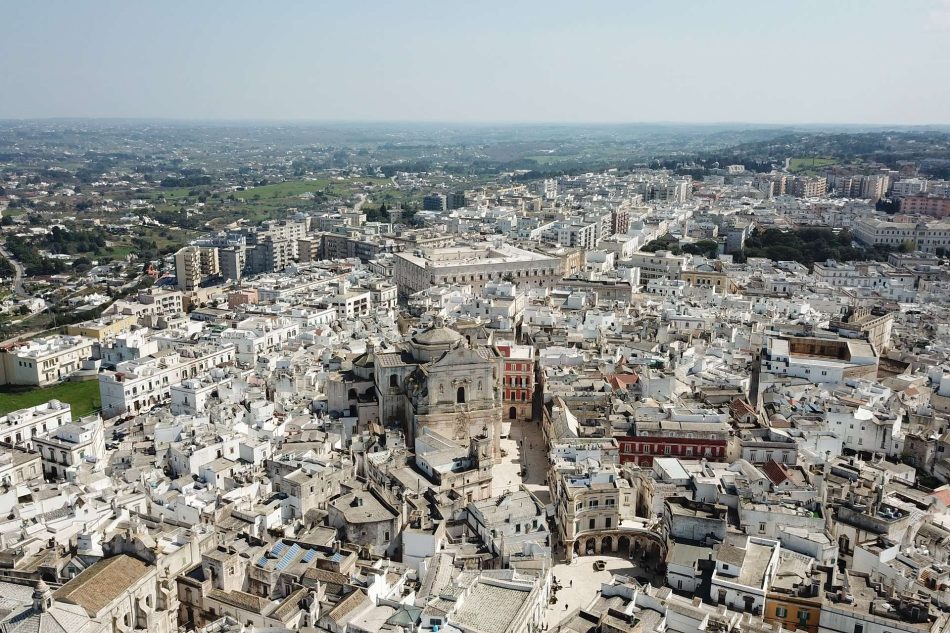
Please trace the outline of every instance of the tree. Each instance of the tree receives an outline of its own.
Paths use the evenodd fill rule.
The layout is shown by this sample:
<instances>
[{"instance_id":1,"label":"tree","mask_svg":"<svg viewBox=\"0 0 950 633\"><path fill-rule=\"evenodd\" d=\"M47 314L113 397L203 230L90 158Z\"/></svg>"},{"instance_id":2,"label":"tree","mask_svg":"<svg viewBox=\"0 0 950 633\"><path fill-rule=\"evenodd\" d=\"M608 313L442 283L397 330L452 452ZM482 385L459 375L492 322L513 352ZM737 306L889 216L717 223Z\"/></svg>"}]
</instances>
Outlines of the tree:
<instances>
[{"instance_id":1,"label":"tree","mask_svg":"<svg viewBox=\"0 0 950 633\"><path fill-rule=\"evenodd\" d=\"M3 215L0 219L0 225L5 226L11 226L13 223L13 217L9 215Z\"/></svg>"}]
</instances>

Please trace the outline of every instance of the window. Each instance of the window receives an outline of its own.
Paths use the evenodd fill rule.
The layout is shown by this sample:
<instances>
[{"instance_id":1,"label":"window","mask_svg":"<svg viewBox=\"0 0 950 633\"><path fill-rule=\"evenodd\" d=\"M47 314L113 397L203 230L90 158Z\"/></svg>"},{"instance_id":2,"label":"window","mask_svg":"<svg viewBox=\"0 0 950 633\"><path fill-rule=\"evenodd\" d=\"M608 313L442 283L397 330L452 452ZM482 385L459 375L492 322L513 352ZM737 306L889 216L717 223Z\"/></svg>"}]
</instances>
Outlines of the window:
<instances>
[{"instance_id":1,"label":"window","mask_svg":"<svg viewBox=\"0 0 950 633\"><path fill-rule=\"evenodd\" d=\"M610 527L611 529L612 520L609 516L608 518L605 518L605 528L609 529Z\"/></svg>"},{"instance_id":2,"label":"window","mask_svg":"<svg viewBox=\"0 0 950 633\"><path fill-rule=\"evenodd\" d=\"M595 529L595 519L591 518L589 521L589 529L591 530Z\"/></svg>"},{"instance_id":3,"label":"window","mask_svg":"<svg viewBox=\"0 0 950 633\"><path fill-rule=\"evenodd\" d=\"M799 624L805 625L809 622L810 612L805 610L799 610L797 614Z\"/></svg>"},{"instance_id":4,"label":"window","mask_svg":"<svg viewBox=\"0 0 950 633\"><path fill-rule=\"evenodd\" d=\"M787 609L783 607L776 607L776 611L775 613L777 618L781 618L783 619L787 617Z\"/></svg>"},{"instance_id":5,"label":"window","mask_svg":"<svg viewBox=\"0 0 950 633\"><path fill-rule=\"evenodd\" d=\"M854 629L854 633L864 633L864 628L862 624L855 624Z\"/></svg>"}]
</instances>

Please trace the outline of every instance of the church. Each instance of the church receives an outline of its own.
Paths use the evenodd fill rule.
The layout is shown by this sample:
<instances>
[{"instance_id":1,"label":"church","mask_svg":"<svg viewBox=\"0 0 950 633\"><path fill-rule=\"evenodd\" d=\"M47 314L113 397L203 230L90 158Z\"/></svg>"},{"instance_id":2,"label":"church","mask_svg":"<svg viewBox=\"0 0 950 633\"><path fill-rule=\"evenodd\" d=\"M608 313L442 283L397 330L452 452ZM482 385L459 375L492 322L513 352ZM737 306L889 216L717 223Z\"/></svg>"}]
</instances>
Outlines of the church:
<instances>
[{"instance_id":1,"label":"church","mask_svg":"<svg viewBox=\"0 0 950 633\"><path fill-rule=\"evenodd\" d=\"M504 358L494 346L470 342L458 332L437 321L433 326L412 336L397 349L375 353L374 368L381 423L388 426L401 426L412 442L425 429L430 429L468 448L470 438L482 436L490 437L493 460L499 461L502 424L501 388Z\"/></svg>"}]
</instances>

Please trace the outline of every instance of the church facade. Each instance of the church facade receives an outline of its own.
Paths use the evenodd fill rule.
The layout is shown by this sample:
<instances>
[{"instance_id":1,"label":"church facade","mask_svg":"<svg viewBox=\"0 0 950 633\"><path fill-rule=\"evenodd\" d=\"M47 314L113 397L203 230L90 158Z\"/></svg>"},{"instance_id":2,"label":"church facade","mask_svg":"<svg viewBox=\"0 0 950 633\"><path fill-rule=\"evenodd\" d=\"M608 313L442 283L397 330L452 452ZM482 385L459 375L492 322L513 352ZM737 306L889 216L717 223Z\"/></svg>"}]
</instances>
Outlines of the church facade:
<instances>
[{"instance_id":1,"label":"church facade","mask_svg":"<svg viewBox=\"0 0 950 633\"><path fill-rule=\"evenodd\" d=\"M413 336L399 349L375 354L375 375L381 422L387 425L398 425L405 429L408 438L414 439L426 428L467 448L471 438L482 436L490 437L493 460L499 461L502 423L501 389L504 358L494 346L471 344L459 333L440 324L436 325Z\"/></svg>"}]
</instances>

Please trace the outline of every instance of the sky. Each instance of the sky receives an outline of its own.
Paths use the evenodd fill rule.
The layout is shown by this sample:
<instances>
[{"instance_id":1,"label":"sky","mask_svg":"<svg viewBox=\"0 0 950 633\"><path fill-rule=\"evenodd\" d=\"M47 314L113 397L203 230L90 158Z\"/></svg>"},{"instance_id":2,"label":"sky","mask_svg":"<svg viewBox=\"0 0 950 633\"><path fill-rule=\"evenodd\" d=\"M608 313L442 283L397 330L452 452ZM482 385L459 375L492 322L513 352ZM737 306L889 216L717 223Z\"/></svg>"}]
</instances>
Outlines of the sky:
<instances>
[{"instance_id":1,"label":"sky","mask_svg":"<svg viewBox=\"0 0 950 633\"><path fill-rule=\"evenodd\" d=\"M950 124L950 0L486 0L270 1L116 0L0 0L3 26L0 47L0 118L97 117L243 120L503 122L684 122Z\"/></svg>"}]
</instances>

